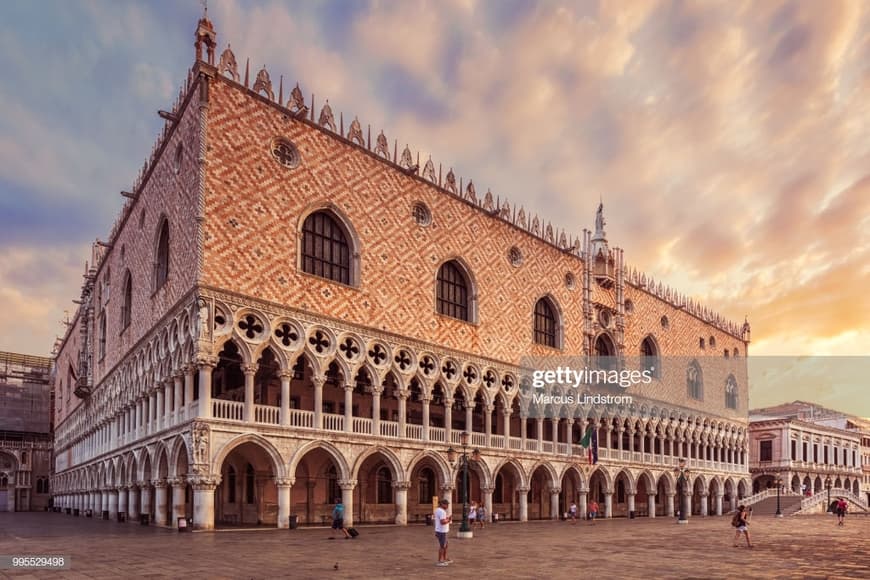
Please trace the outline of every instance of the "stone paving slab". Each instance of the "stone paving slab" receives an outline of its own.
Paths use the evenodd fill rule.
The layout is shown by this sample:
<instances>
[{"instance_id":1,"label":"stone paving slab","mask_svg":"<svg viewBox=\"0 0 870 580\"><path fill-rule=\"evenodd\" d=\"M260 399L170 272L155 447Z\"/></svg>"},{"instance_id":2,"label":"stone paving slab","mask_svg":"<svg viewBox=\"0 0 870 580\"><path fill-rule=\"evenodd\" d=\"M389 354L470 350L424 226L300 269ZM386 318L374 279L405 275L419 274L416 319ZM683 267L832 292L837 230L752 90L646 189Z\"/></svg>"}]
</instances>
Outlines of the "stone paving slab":
<instances>
[{"instance_id":1,"label":"stone paving slab","mask_svg":"<svg viewBox=\"0 0 870 580\"><path fill-rule=\"evenodd\" d=\"M729 517L693 518L688 525L678 525L670 518L598 521L594 524L557 522L501 523L476 531L473 540L450 539L451 567L436 568L437 546L432 527L418 526L401 527L389 526L360 527L360 538L329 540L328 529L232 531L204 533L179 533L174 530L80 518L52 513L0 514L0 555L63 554L72 557L72 570L0 571L0 578L212 578L216 579L303 578L439 578L496 576L500 579L557 578L812 578L870 578L870 516L849 517L845 527L838 527L832 516L809 516L786 518L756 517L751 526L755 548L733 548Z\"/></svg>"}]
</instances>

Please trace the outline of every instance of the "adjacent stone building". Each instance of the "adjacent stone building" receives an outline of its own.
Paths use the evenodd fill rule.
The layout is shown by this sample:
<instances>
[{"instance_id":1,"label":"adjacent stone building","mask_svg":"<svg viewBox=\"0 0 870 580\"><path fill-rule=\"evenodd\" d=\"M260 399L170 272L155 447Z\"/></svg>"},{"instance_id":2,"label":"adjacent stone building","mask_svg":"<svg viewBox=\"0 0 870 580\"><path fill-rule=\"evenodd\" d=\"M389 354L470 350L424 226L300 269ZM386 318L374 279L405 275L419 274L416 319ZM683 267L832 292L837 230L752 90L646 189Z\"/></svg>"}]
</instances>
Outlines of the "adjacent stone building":
<instances>
[{"instance_id":1,"label":"adjacent stone building","mask_svg":"<svg viewBox=\"0 0 870 580\"><path fill-rule=\"evenodd\" d=\"M52 360L48 358L0 351L0 512L42 510L50 505L50 477L52 465L52 394L50 376Z\"/></svg>"},{"instance_id":2,"label":"adjacent stone building","mask_svg":"<svg viewBox=\"0 0 870 580\"><path fill-rule=\"evenodd\" d=\"M863 492L867 487L865 467L867 453L865 445L870 437L867 421L811 403L796 401L789 403L750 411L750 469L753 479L753 492L757 493L775 486L776 477L782 478L784 488L789 492L811 496L830 491L833 496L850 496L865 506L868 500Z\"/></svg>"},{"instance_id":3,"label":"adjacent stone building","mask_svg":"<svg viewBox=\"0 0 870 580\"><path fill-rule=\"evenodd\" d=\"M591 231L568 233L456 176L451 169L420 158L354 118L334 114L327 100L306 99L300 87L275 86L267 70L241 72L229 47L215 61L216 32L205 18L196 30L196 59L153 152L137 178L107 242L95 243L74 323L57 356L56 498L62 505L166 523L186 515L196 526L322 524L339 496L345 500L348 521L411 523L431 514L432 497L446 495L458 503L461 475L446 453L468 432L482 459L471 464L471 496L504 519L557 518L572 501L599 500L606 515L672 515L679 486L686 510L702 515L720 513L748 491L746 356L749 324L735 324L625 264L622 250L608 246L602 206ZM621 368L661 368L629 404L573 405L552 416L535 414L523 389L531 369L521 366L526 357L570 357L591 363L608 358ZM578 442L589 424L597 432L599 461L592 466ZM674 468L683 457L691 470L679 478Z\"/></svg>"}]
</instances>

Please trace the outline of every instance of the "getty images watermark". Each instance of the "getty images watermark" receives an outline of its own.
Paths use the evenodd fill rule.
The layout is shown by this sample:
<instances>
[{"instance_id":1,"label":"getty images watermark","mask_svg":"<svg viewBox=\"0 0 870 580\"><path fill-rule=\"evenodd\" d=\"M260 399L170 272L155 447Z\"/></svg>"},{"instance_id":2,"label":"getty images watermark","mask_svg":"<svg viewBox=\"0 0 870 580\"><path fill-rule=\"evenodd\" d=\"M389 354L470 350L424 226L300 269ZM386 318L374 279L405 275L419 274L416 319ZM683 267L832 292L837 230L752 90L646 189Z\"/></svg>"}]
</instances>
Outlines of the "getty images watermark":
<instances>
[{"instance_id":1,"label":"getty images watermark","mask_svg":"<svg viewBox=\"0 0 870 580\"><path fill-rule=\"evenodd\" d=\"M520 364L524 370L520 385L521 402L530 417L543 417L547 418L583 416L590 406L615 407L633 406L668 397L678 399L688 397L690 393L697 393L696 399L701 401L703 392L721 391L725 401L725 394L732 391L735 397L745 400L746 386L746 359L734 359L723 357L669 357L649 356L601 357L565 356L543 357L523 357Z\"/></svg>"}]
</instances>

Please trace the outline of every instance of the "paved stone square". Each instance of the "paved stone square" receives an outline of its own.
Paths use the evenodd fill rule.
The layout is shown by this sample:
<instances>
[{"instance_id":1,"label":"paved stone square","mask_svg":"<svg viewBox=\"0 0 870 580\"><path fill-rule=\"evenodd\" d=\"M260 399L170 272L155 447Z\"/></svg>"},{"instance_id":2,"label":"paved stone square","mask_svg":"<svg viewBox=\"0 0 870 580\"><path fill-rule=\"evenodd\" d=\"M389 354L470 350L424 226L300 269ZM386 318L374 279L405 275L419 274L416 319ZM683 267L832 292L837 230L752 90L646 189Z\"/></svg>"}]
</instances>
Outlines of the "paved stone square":
<instances>
[{"instance_id":1,"label":"paved stone square","mask_svg":"<svg viewBox=\"0 0 870 580\"><path fill-rule=\"evenodd\" d=\"M430 578L465 577L534 578L603 577L618 578L870 578L870 517L853 515L841 529L831 516L808 516L779 519L756 517L751 526L756 549L734 548L729 517L693 518L687 526L678 525L670 518L598 521L595 525L559 522L501 523L476 532L473 540L450 539L451 567L435 568L436 542L431 527L361 527L357 540L329 540L328 529L223 531L200 533L179 533L172 530L43 513L0 514L0 555L25 554L62 554L72 557L71 571L0 571L0 578L20 578Z\"/></svg>"}]
</instances>

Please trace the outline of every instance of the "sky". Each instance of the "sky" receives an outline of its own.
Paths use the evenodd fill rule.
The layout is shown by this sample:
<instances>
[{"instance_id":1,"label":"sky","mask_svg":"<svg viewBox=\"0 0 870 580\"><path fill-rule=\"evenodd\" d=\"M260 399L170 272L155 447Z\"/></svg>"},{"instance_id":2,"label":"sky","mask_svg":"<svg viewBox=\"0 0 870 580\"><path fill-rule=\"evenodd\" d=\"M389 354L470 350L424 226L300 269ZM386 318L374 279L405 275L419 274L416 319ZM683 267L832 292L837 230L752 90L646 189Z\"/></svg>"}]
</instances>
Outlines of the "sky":
<instances>
[{"instance_id":1,"label":"sky","mask_svg":"<svg viewBox=\"0 0 870 580\"><path fill-rule=\"evenodd\" d=\"M759 2L452 0L253 2L210 0L207 11L218 32L218 54L229 42L241 66L250 57L252 75L265 64L276 84L281 74L287 88L299 82L303 92L368 125L475 183L479 194L487 190L576 234L591 226L599 199L604 200L609 243L624 249L627 262L735 321L748 316L752 326L751 356L870 355L870 14L870 4L858 1ZM203 9L199 1L4 0L0 5L0 279L0 350L46 355L75 305L93 239L106 238L123 201L118 192L130 188L162 125L155 111L170 106L194 59L193 32ZM751 403L756 407L797 399L813 400L815 382L752 389ZM826 402L845 408L869 386L863 375Z\"/></svg>"}]
</instances>

